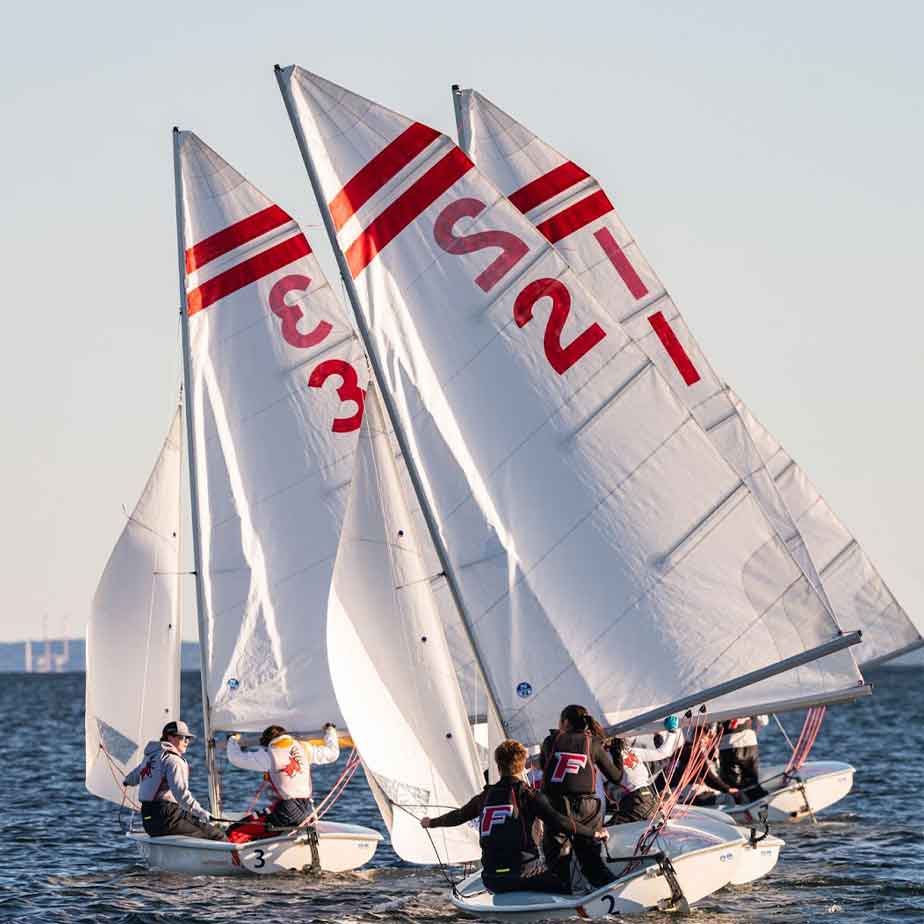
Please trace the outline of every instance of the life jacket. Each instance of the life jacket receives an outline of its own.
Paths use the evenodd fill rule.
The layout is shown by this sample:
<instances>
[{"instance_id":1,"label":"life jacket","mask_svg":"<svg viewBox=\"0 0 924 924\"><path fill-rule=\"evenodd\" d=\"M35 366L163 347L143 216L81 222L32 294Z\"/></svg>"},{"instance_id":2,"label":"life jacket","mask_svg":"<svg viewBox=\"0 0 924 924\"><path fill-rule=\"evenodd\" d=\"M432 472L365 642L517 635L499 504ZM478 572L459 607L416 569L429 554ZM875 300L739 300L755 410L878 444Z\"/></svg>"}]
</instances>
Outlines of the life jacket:
<instances>
[{"instance_id":1,"label":"life jacket","mask_svg":"<svg viewBox=\"0 0 924 924\"><path fill-rule=\"evenodd\" d=\"M482 863L485 873L490 875L513 876L519 875L522 865L538 856L538 849L531 835L531 818L526 817L522 809L523 791L527 784L520 781L503 780L487 788L479 823L479 839L482 852Z\"/></svg>"},{"instance_id":2,"label":"life jacket","mask_svg":"<svg viewBox=\"0 0 924 924\"><path fill-rule=\"evenodd\" d=\"M596 769L591 753L591 744L592 740L590 732L560 732L552 732L543 769L542 791L549 795L594 795L596 787Z\"/></svg>"},{"instance_id":3,"label":"life jacket","mask_svg":"<svg viewBox=\"0 0 924 924\"><path fill-rule=\"evenodd\" d=\"M289 734L285 733L271 740L267 748L270 759L271 767L268 775L270 785L279 799L309 799L312 794L312 787L309 760L301 744Z\"/></svg>"}]
</instances>

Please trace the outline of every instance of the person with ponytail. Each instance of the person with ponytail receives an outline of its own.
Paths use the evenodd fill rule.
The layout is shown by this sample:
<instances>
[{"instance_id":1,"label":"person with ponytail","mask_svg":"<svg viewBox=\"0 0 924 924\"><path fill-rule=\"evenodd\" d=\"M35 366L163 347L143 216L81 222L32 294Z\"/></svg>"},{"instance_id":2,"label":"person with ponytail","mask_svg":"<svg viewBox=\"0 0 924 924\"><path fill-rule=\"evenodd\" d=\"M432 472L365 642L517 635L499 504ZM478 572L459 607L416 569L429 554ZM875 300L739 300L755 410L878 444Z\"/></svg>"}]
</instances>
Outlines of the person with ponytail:
<instances>
[{"instance_id":1,"label":"person with ponytail","mask_svg":"<svg viewBox=\"0 0 924 924\"><path fill-rule=\"evenodd\" d=\"M596 792L596 777L598 769L610 783L618 785L622 779L622 768L614 763L604 745L602 728L582 705L568 705L561 711L558 729L551 729L541 747L542 789L556 810L593 829L601 829L603 817L603 802ZM572 849L584 876L593 887L605 885L615 878L601 858L599 841L578 834L572 835L547 830L543 839L543 849L548 865L567 881L570 877Z\"/></svg>"}]
</instances>

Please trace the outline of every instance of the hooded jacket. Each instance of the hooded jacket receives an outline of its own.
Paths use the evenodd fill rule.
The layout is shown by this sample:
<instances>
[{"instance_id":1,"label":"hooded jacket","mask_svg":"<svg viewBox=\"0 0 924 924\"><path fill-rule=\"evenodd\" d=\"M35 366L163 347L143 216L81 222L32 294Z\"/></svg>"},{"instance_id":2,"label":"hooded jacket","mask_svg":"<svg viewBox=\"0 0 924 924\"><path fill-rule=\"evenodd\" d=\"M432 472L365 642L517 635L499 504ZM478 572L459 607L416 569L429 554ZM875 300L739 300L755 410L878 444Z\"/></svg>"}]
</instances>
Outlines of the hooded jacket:
<instances>
[{"instance_id":1,"label":"hooded jacket","mask_svg":"<svg viewBox=\"0 0 924 924\"><path fill-rule=\"evenodd\" d=\"M209 814L192 795L189 789L189 768L185 759L172 744L166 741L150 741L145 748L143 761L126 775L123 781L125 786L139 786L138 796L141 802L161 801L174 802L195 817L205 821L209 821Z\"/></svg>"}]
</instances>

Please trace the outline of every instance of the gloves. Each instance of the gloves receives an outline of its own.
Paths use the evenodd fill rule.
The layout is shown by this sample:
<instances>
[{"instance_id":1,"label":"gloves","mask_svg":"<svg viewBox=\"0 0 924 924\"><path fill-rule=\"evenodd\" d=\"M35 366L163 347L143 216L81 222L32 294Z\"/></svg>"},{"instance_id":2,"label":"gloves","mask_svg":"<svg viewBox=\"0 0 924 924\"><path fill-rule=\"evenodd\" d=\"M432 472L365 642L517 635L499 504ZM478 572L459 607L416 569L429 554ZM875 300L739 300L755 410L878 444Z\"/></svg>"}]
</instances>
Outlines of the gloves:
<instances>
[{"instance_id":1,"label":"gloves","mask_svg":"<svg viewBox=\"0 0 924 924\"><path fill-rule=\"evenodd\" d=\"M334 723L328 722L326 723L325 723L323 727L323 731L326 732L331 729L336 729L336 725Z\"/></svg>"}]
</instances>

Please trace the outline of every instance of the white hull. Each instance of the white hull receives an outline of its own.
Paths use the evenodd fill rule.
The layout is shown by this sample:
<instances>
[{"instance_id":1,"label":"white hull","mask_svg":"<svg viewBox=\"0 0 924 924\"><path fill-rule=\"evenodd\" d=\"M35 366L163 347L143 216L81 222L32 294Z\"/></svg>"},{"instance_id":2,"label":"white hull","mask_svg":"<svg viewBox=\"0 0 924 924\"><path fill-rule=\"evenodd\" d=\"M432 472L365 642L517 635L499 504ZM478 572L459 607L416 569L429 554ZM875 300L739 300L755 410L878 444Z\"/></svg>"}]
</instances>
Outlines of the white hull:
<instances>
[{"instance_id":1,"label":"white hull","mask_svg":"<svg viewBox=\"0 0 924 924\"><path fill-rule=\"evenodd\" d=\"M729 885L741 885L760 879L772 870L778 862L780 851L785 844L783 840L771 834L765 836L758 834L756 843L751 842L751 828L736 826L742 840L741 849L738 853L738 860ZM689 806L677 811L676 816L679 822L695 826L700 819L737 826L737 822L725 811L707 807Z\"/></svg>"},{"instance_id":2,"label":"white hull","mask_svg":"<svg viewBox=\"0 0 924 924\"><path fill-rule=\"evenodd\" d=\"M747 805L728 806L723 809L740 823L758 822L765 806L768 822L799 821L813 816L844 798L851 791L855 769L846 763L830 761L808 761L799 771L795 780L784 780L782 776L784 765L770 766L764 769L761 775L761 783L769 792L768 796Z\"/></svg>"},{"instance_id":3,"label":"white hull","mask_svg":"<svg viewBox=\"0 0 924 924\"><path fill-rule=\"evenodd\" d=\"M451 900L455 907L468 915L500 917L512 920L524 920L573 917L599 917L612 914L638 914L652 909L674 907L683 910L729 883L736 866L742 843L739 833L726 824L703 819L695 827L673 822L659 836L653 849L667 854L684 898L675 903L670 881L655 862L646 859L641 867L630 866L620 860L610 863L610 867L620 878L607 886L581 895L560 895L534 892L488 893L483 886L478 872L462 882ZM647 823L634 823L610 827L608 849L611 857L629 856Z\"/></svg>"},{"instance_id":4,"label":"white hull","mask_svg":"<svg viewBox=\"0 0 924 924\"><path fill-rule=\"evenodd\" d=\"M306 834L300 833L236 844L181 836L166 836L153 838L142 832L132 832L127 835L136 843L142 856L151 868L159 871L197 875L234 875L250 873L264 875L302 869L311 865L312 857ZM322 870L329 872L340 872L356 869L371 860L382 837L377 831L357 825L322 821L318 825L319 843L318 847Z\"/></svg>"}]
</instances>

